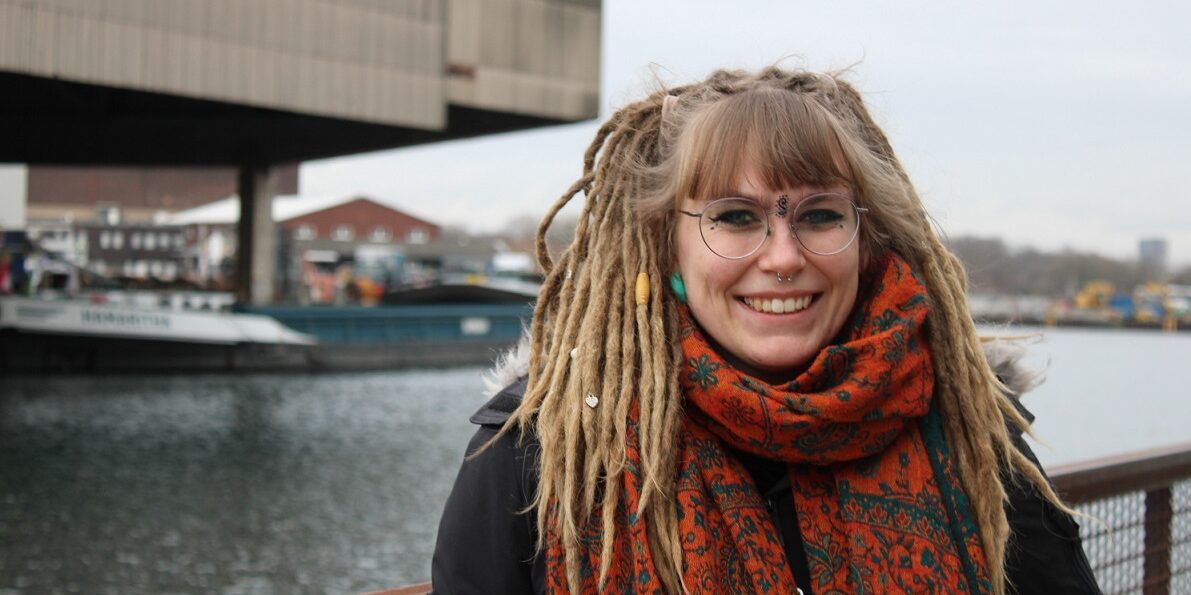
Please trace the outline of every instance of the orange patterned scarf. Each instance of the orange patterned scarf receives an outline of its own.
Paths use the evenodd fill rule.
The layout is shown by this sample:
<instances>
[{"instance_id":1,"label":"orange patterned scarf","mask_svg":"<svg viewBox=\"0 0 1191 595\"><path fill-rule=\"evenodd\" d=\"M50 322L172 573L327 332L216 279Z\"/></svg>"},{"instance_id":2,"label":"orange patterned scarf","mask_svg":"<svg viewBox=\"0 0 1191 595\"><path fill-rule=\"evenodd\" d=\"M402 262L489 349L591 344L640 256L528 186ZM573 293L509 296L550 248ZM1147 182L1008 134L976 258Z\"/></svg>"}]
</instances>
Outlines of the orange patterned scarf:
<instances>
[{"instance_id":1,"label":"orange patterned scarf","mask_svg":"<svg viewBox=\"0 0 1191 595\"><path fill-rule=\"evenodd\" d=\"M679 379L687 399L687 412L681 428L677 494L684 585L694 594L794 593L796 587L779 535L747 470L725 450L726 446L787 464L814 593L985 593L991 590L980 539L948 453L937 412L932 409L933 373L924 327L927 311L926 291L905 262L888 255L865 274L845 342L825 348L802 374L786 385L773 386L736 370L715 352L683 309L682 342L685 364ZM634 515L642 484L635 419L629 421L628 469L623 476L614 555L604 587L599 586L599 521L593 522L580 563L584 592L653 593L662 591L643 522ZM562 550L556 539L547 539L547 587L550 592L568 591Z\"/></svg>"}]
</instances>

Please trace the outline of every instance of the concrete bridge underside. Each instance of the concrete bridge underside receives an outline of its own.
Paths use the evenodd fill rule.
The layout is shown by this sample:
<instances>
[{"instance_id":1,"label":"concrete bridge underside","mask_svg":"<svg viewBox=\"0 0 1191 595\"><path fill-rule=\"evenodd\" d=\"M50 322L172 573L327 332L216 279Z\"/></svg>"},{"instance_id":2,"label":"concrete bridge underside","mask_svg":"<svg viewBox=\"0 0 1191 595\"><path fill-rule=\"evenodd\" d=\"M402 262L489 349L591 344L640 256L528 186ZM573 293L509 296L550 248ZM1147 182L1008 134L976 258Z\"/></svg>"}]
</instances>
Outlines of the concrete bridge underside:
<instances>
[{"instance_id":1,"label":"concrete bridge underside","mask_svg":"<svg viewBox=\"0 0 1191 595\"><path fill-rule=\"evenodd\" d=\"M558 124L566 120L452 105L446 105L446 127L438 130L343 119L274 109L0 72L0 131L0 161L64 165L224 165L288 163Z\"/></svg>"},{"instance_id":2,"label":"concrete bridge underside","mask_svg":"<svg viewBox=\"0 0 1191 595\"><path fill-rule=\"evenodd\" d=\"M238 293L246 303L268 303L273 297L272 167L280 164L584 120L598 114L600 0L269 0L163 4L155 0L96 3L85 0L0 0L0 162L68 165L218 165L238 167L241 202Z\"/></svg>"}]
</instances>

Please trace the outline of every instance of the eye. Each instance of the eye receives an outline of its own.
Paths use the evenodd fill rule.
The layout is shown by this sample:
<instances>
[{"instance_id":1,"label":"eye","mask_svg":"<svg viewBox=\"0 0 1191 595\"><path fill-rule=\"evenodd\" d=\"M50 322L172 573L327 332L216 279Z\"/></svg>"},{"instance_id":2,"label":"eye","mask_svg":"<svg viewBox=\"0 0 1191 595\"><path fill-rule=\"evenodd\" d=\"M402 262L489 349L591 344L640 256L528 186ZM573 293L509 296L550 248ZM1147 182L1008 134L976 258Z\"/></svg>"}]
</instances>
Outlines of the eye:
<instances>
[{"instance_id":1,"label":"eye","mask_svg":"<svg viewBox=\"0 0 1191 595\"><path fill-rule=\"evenodd\" d=\"M850 226L854 217L854 209L848 200L837 195L820 195L807 198L796 208L793 218L793 224L796 229L807 231L826 231Z\"/></svg>"},{"instance_id":2,"label":"eye","mask_svg":"<svg viewBox=\"0 0 1191 595\"><path fill-rule=\"evenodd\" d=\"M827 208L815 208L799 213L796 223L809 225L812 229L830 227L837 225L845 219L845 214L839 211Z\"/></svg>"},{"instance_id":3,"label":"eye","mask_svg":"<svg viewBox=\"0 0 1191 595\"><path fill-rule=\"evenodd\" d=\"M715 231L744 232L766 229L766 214L760 205L746 199L734 198L716 200L706 206L703 223L707 231Z\"/></svg>"},{"instance_id":4,"label":"eye","mask_svg":"<svg viewBox=\"0 0 1191 595\"><path fill-rule=\"evenodd\" d=\"M756 211L745 208L731 208L727 210L718 211L709 214L710 227L713 229L721 225L731 229L747 229L755 227L761 223L761 219L759 215Z\"/></svg>"}]
</instances>

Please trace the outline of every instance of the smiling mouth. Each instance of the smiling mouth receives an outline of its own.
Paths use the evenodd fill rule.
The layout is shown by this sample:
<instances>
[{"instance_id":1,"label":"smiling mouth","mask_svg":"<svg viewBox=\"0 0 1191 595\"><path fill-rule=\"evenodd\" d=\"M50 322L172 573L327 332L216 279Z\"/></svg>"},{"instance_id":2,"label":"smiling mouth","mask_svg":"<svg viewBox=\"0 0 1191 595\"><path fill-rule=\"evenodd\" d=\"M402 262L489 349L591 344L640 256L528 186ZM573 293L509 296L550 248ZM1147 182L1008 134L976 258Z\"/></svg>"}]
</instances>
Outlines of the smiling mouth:
<instances>
[{"instance_id":1,"label":"smiling mouth","mask_svg":"<svg viewBox=\"0 0 1191 595\"><path fill-rule=\"evenodd\" d=\"M751 309L761 312L778 314L798 312L807 308L813 302L813 296L809 295L796 298L752 298L746 297L740 298L741 302Z\"/></svg>"}]
</instances>

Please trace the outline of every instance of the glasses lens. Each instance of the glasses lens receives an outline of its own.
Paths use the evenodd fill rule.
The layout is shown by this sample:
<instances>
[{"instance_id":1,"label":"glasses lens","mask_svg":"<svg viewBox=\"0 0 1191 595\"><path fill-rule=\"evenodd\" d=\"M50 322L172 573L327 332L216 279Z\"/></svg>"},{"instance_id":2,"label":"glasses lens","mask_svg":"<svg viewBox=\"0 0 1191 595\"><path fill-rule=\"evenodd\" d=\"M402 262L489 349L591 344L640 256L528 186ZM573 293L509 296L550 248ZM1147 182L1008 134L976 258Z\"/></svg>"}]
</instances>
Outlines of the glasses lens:
<instances>
[{"instance_id":1,"label":"glasses lens","mask_svg":"<svg viewBox=\"0 0 1191 595\"><path fill-rule=\"evenodd\" d=\"M710 202L705 208L700 219L700 230L705 243L711 251L722 257L733 259L742 258L751 254L764 242L768 231L767 214L758 203L750 200L737 198L727 198Z\"/></svg>"},{"instance_id":2,"label":"glasses lens","mask_svg":"<svg viewBox=\"0 0 1191 595\"><path fill-rule=\"evenodd\" d=\"M848 247L856 236L858 229L858 213L852 202L842 195L823 194L808 197L797 205L792 215L791 226L800 243L808 250L816 254L827 255L838 253Z\"/></svg>"}]
</instances>

